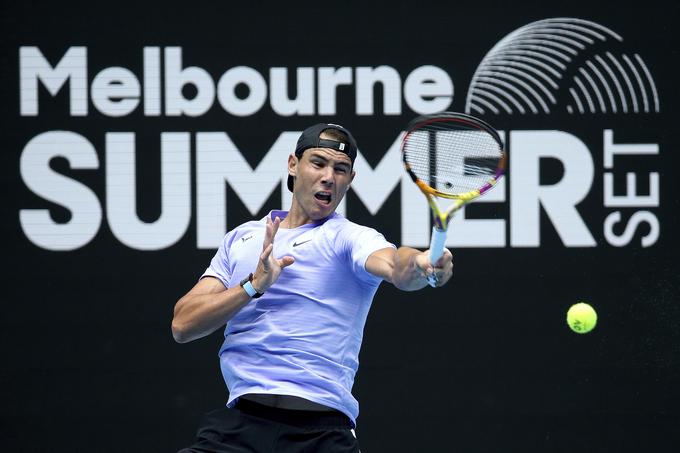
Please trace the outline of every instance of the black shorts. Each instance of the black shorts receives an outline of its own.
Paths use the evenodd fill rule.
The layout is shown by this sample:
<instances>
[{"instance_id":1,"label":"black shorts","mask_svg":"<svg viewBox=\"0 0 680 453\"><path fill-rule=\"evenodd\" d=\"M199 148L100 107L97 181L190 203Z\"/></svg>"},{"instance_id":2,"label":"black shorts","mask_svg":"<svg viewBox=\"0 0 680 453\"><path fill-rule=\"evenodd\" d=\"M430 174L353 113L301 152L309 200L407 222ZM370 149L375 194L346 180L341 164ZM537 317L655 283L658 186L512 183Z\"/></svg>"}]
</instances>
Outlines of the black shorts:
<instances>
[{"instance_id":1,"label":"black shorts","mask_svg":"<svg viewBox=\"0 0 680 453\"><path fill-rule=\"evenodd\" d=\"M240 399L232 410L226 407L205 414L197 433L197 439L193 446L183 449L178 453L219 452L260 453L359 453L358 442L353 433L351 422L347 416L337 411L319 412L274 408L246 400Z\"/></svg>"}]
</instances>

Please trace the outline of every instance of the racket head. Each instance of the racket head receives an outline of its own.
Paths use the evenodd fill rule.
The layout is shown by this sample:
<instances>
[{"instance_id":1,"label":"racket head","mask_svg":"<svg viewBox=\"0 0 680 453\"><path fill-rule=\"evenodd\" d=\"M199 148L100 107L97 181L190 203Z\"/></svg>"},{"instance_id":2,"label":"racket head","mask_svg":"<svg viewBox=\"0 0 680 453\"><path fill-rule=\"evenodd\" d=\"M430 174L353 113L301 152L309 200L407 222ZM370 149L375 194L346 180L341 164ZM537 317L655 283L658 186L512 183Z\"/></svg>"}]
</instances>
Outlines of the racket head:
<instances>
[{"instance_id":1,"label":"racket head","mask_svg":"<svg viewBox=\"0 0 680 453\"><path fill-rule=\"evenodd\" d=\"M409 122L401 147L404 168L423 193L427 195L431 206L433 205L432 196L441 198L457 200L450 211L455 211L463 204L485 193L495 185L505 172L507 161L504 145L497 131L487 123L473 116L454 112L444 112L436 114L420 116Z\"/></svg>"}]
</instances>

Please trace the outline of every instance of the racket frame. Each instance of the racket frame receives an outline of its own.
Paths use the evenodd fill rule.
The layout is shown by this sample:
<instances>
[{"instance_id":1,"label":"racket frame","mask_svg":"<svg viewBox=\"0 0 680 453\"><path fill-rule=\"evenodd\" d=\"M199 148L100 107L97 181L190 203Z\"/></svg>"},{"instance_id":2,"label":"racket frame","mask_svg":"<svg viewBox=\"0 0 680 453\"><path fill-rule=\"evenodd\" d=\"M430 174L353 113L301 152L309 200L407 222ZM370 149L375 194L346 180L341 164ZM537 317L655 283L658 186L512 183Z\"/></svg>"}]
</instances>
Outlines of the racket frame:
<instances>
[{"instance_id":1,"label":"racket frame","mask_svg":"<svg viewBox=\"0 0 680 453\"><path fill-rule=\"evenodd\" d=\"M505 172L507 164L507 156L503 143L498 132L486 122L469 115L453 112L443 112L438 114L421 116L416 118L409 123L405 135L402 140L402 160L405 170L427 199L432 213L433 224L430 248L430 260L433 265L443 254L447 234L448 225L455 212L471 201L482 195L495 186ZM490 178L478 189L458 194L452 194L439 191L418 178L407 161L405 150L410 134L426 125L438 122L450 122L452 121L462 123L472 130L476 129L486 131L498 143L501 154L501 158L494 175ZM435 199L439 198L455 200L450 206L442 210ZM431 286L436 286L436 278L433 274L427 278Z\"/></svg>"}]
</instances>

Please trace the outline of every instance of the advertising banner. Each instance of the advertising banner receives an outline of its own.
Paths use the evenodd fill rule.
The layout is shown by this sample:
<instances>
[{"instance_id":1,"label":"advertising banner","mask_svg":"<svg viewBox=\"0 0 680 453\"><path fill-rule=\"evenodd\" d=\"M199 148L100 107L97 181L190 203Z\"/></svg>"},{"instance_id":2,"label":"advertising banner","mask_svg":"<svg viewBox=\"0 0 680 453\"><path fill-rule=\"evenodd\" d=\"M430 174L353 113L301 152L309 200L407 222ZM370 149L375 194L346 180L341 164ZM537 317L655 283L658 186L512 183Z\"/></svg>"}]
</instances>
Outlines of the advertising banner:
<instances>
[{"instance_id":1,"label":"advertising banner","mask_svg":"<svg viewBox=\"0 0 680 453\"><path fill-rule=\"evenodd\" d=\"M369 312L353 393L361 405L356 432L363 452L533 451L676 451L680 426L680 267L677 263L680 187L672 171L680 165L677 129L678 4L655 0L644 5L580 2L564 5L501 2L469 3L230 4L3 4L2 9L2 154L4 282L6 293L3 310L2 432L10 451L175 451L191 444L203 413L224 406L228 398L217 356L224 330L188 344L174 343L170 328L175 302L198 281L229 229L291 205L286 163L302 130L319 121L342 124L357 138L356 178L337 211L352 221L377 229L393 244L427 249L433 224L427 202L402 168L400 144L407 124L417 116L451 110L479 117L499 130L508 152L508 173L491 192L462 209L452 220L446 244L454 255L454 277L444 288L405 293L383 282ZM566 322L568 308L585 301L598 312L597 327L587 335L572 332Z\"/></svg>"}]
</instances>

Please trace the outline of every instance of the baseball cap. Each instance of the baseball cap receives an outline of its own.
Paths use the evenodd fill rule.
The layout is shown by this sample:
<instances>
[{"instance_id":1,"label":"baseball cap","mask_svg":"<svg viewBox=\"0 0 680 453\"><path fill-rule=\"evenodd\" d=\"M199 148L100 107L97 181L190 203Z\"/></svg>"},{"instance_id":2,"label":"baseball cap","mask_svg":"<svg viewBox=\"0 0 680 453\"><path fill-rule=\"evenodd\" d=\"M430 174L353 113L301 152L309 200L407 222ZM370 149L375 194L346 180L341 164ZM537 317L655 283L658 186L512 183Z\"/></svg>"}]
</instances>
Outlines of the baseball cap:
<instances>
[{"instance_id":1,"label":"baseball cap","mask_svg":"<svg viewBox=\"0 0 680 453\"><path fill-rule=\"evenodd\" d=\"M295 154L299 159L306 149L315 148L328 148L342 152L349 156L353 165L357 155L357 145L355 140L351 133L344 127L336 124L328 123L319 123L305 129L299 138L296 147ZM327 130L336 130L346 135L348 140L347 143L329 139L324 139L320 138L321 133ZM287 186L289 191L293 192L293 177L288 174Z\"/></svg>"}]
</instances>

